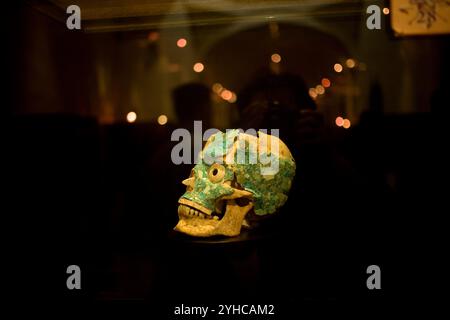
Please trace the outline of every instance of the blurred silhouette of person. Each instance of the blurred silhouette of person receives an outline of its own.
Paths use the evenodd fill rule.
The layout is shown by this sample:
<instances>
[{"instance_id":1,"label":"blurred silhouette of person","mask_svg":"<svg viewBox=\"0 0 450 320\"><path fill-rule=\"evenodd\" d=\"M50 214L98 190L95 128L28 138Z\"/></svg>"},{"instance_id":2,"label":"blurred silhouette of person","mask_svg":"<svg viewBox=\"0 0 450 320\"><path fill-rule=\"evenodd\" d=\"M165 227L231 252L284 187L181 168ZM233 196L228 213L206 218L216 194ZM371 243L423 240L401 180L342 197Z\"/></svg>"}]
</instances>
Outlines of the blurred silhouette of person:
<instances>
[{"instance_id":1,"label":"blurred silhouette of person","mask_svg":"<svg viewBox=\"0 0 450 320\"><path fill-rule=\"evenodd\" d=\"M314 102L309 95L307 88L302 79L296 76L288 74L280 75L270 74L257 79L246 87L242 91L239 95L238 106L240 112L241 118L240 124L244 130L249 128L260 129L280 128L280 138L292 148L295 152L298 147L307 144L316 143L320 141L322 135L321 131L323 128L323 117L317 110Z\"/></svg>"}]
</instances>

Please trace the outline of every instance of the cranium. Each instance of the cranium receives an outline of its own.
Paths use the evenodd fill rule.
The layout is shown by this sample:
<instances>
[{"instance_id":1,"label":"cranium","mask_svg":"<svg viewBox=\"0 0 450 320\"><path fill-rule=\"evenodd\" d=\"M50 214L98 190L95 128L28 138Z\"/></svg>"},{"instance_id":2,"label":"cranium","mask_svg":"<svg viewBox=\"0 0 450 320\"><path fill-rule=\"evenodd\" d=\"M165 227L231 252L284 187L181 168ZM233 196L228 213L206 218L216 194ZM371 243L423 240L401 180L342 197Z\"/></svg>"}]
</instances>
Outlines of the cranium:
<instances>
[{"instance_id":1,"label":"cranium","mask_svg":"<svg viewBox=\"0 0 450 320\"><path fill-rule=\"evenodd\" d=\"M178 214L180 219L174 230L198 237L207 237L216 235L231 236L239 235L242 226L250 227L247 219L250 215L258 217L273 214L285 203L295 172L295 162L289 150L283 142L276 137L258 131L258 137L228 129L226 133L218 132L210 137L199 156L199 161L192 170L189 178L182 182L188 188L179 200Z\"/></svg>"}]
</instances>

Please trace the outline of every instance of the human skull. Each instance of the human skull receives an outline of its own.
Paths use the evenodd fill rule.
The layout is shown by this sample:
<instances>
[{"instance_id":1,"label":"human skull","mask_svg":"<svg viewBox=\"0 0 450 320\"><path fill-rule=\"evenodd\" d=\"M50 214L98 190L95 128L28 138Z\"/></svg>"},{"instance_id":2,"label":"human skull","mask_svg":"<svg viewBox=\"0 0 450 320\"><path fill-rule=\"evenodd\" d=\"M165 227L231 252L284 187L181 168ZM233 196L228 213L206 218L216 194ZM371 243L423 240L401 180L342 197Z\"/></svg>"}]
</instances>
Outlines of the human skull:
<instances>
[{"instance_id":1,"label":"human skull","mask_svg":"<svg viewBox=\"0 0 450 320\"><path fill-rule=\"evenodd\" d=\"M238 130L227 130L227 133L218 132L210 137L199 156L199 161L192 170L189 178L183 181L187 188L186 192L180 197L178 211L179 221L174 229L178 231L192 236L206 237L217 235L228 236L239 236L242 226L249 227L248 215L263 216L275 213L286 201L295 172L295 162L287 146L278 138L260 131L257 136L242 133Z\"/></svg>"}]
</instances>

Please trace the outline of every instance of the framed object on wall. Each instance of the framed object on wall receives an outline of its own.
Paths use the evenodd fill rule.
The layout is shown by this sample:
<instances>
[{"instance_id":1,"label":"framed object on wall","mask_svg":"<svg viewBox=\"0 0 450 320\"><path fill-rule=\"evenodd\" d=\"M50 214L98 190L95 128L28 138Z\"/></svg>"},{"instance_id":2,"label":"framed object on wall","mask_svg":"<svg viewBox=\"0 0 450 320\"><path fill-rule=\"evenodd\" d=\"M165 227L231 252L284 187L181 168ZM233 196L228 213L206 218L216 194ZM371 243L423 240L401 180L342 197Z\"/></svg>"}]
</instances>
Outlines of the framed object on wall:
<instances>
[{"instance_id":1,"label":"framed object on wall","mask_svg":"<svg viewBox=\"0 0 450 320\"><path fill-rule=\"evenodd\" d=\"M429 35L450 33L450 0L391 0L391 19L392 27L397 36L418 35Z\"/></svg>"}]
</instances>

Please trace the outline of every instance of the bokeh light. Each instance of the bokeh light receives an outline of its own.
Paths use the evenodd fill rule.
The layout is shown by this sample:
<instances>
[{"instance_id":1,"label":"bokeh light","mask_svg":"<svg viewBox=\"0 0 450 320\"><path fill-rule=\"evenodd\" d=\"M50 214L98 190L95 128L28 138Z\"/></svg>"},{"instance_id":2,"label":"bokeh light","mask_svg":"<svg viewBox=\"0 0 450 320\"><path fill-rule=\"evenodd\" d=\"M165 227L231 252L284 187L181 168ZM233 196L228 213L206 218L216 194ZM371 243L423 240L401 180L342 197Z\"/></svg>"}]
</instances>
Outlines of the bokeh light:
<instances>
[{"instance_id":1,"label":"bokeh light","mask_svg":"<svg viewBox=\"0 0 450 320\"><path fill-rule=\"evenodd\" d=\"M310 88L309 90L309 94L311 97L311 98L315 99L317 97L318 93L317 93L315 88Z\"/></svg>"},{"instance_id":2,"label":"bokeh light","mask_svg":"<svg viewBox=\"0 0 450 320\"><path fill-rule=\"evenodd\" d=\"M349 119L345 119L343 120L343 124L342 126L346 129L350 128L351 124L350 120Z\"/></svg>"},{"instance_id":3,"label":"bokeh light","mask_svg":"<svg viewBox=\"0 0 450 320\"><path fill-rule=\"evenodd\" d=\"M354 68L356 64L355 60L350 58L346 60L346 66L349 68Z\"/></svg>"},{"instance_id":4,"label":"bokeh light","mask_svg":"<svg viewBox=\"0 0 450 320\"><path fill-rule=\"evenodd\" d=\"M231 91L226 89L227 90L223 90L221 94L221 96L223 99L228 101L229 100L232 98L233 94Z\"/></svg>"},{"instance_id":5,"label":"bokeh light","mask_svg":"<svg viewBox=\"0 0 450 320\"><path fill-rule=\"evenodd\" d=\"M220 83L214 83L212 87L212 89L215 93L219 94L224 88L223 87Z\"/></svg>"},{"instance_id":6,"label":"bokeh light","mask_svg":"<svg viewBox=\"0 0 450 320\"><path fill-rule=\"evenodd\" d=\"M163 115L160 115L157 119L158 124L163 125L165 125L168 121L168 117L166 115L162 114Z\"/></svg>"},{"instance_id":7,"label":"bokeh light","mask_svg":"<svg viewBox=\"0 0 450 320\"><path fill-rule=\"evenodd\" d=\"M157 41L159 38L159 32L153 31L149 32L149 33L147 37L148 41L153 42Z\"/></svg>"},{"instance_id":8,"label":"bokeh light","mask_svg":"<svg viewBox=\"0 0 450 320\"><path fill-rule=\"evenodd\" d=\"M322 86L325 88L329 88L331 85L331 81L327 78L323 78L321 81Z\"/></svg>"},{"instance_id":9,"label":"bokeh light","mask_svg":"<svg viewBox=\"0 0 450 320\"><path fill-rule=\"evenodd\" d=\"M180 48L184 48L187 44L187 40L185 38L181 38L177 40L177 46Z\"/></svg>"},{"instance_id":10,"label":"bokeh light","mask_svg":"<svg viewBox=\"0 0 450 320\"><path fill-rule=\"evenodd\" d=\"M325 90L323 86L321 85L317 85L315 89L317 93L317 94L321 95L325 93Z\"/></svg>"},{"instance_id":11,"label":"bokeh light","mask_svg":"<svg viewBox=\"0 0 450 320\"><path fill-rule=\"evenodd\" d=\"M279 63L281 60L281 56L279 54L275 53L271 55L271 58L272 62L277 63Z\"/></svg>"},{"instance_id":12,"label":"bokeh light","mask_svg":"<svg viewBox=\"0 0 450 320\"><path fill-rule=\"evenodd\" d=\"M389 8L385 7L384 9L383 7L383 14L388 15L390 12Z\"/></svg>"},{"instance_id":13,"label":"bokeh light","mask_svg":"<svg viewBox=\"0 0 450 320\"><path fill-rule=\"evenodd\" d=\"M237 95L234 93L232 93L232 95L230 99L228 99L228 102L233 103L235 103L237 100Z\"/></svg>"},{"instance_id":14,"label":"bokeh light","mask_svg":"<svg viewBox=\"0 0 450 320\"><path fill-rule=\"evenodd\" d=\"M202 72L204 69L204 65L202 63L198 62L199 63L195 63L193 67L193 70L198 73Z\"/></svg>"},{"instance_id":15,"label":"bokeh light","mask_svg":"<svg viewBox=\"0 0 450 320\"><path fill-rule=\"evenodd\" d=\"M130 123L131 123L135 122L137 118L137 114L134 112L129 112L126 116L127 121Z\"/></svg>"},{"instance_id":16,"label":"bokeh light","mask_svg":"<svg viewBox=\"0 0 450 320\"><path fill-rule=\"evenodd\" d=\"M338 116L335 121L336 125L340 127L343 126L344 122L344 119L342 117Z\"/></svg>"},{"instance_id":17,"label":"bokeh light","mask_svg":"<svg viewBox=\"0 0 450 320\"><path fill-rule=\"evenodd\" d=\"M337 63L334 65L334 71L338 73L342 72L343 68L341 64Z\"/></svg>"}]
</instances>

